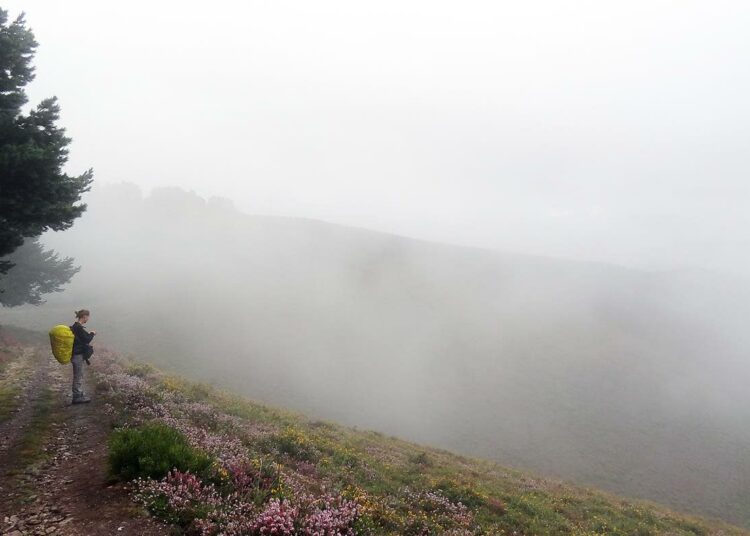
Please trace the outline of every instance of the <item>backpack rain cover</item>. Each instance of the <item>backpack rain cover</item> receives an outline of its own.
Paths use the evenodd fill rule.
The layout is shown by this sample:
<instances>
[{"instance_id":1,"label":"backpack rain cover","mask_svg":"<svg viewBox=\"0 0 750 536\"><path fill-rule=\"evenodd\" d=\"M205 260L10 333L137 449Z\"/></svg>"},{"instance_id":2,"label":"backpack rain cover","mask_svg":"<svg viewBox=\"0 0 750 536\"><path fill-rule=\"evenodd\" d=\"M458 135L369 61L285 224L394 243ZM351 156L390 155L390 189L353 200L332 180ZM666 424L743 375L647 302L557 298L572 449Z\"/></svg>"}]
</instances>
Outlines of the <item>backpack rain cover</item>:
<instances>
[{"instance_id":1,"label":"backpack rain cover","mask_svg":"<svg viewBox=\"0 0 750 536\"><path fill-rule=\"evenodd\" d=\"M50 340L53 356L62 364L67 364L71 362L74 338L74 334L68 325L57 325L52 328L49 333Z\"/></svg>"}]
</instances>

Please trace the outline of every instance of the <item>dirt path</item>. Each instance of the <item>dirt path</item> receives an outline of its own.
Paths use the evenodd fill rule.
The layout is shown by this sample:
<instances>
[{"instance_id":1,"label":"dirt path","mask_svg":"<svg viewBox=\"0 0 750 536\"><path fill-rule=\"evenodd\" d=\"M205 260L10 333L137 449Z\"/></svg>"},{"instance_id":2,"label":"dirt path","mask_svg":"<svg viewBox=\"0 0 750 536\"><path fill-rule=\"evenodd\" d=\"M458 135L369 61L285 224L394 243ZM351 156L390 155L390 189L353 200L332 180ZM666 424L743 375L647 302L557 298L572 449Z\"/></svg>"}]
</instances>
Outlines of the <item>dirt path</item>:
<instances>
[{"instance_id":1,"label":"dirt path","mask_svg":"<svg viewBox=\"0 0 750 536\"><path fill-rule=\"evenodd\" d=\"M20 400L16 410L9 419L0 425L0 534L16 536L29 535L154 535L169 534L169 529L145 516L135 506L120 485L110 485L107 479L106 448L110 419L102 412L106 401L96 396L93 389L93 367L85 369L85 387L93 399L92 404L70 405L71 366L61 366L50 357L48 349L27 347L8 371L26 379L21 382ZM24 371L25 366L34 369Z\"/></svg>"},{"instance_id":2,"label":"dirt path","mask_svg":"<svg viewBox=\"0 0 750 536\"><path fill-rule=\"evenodd\" d=\"M17 351L21 354L12 362L4 372L4 382L20 390L16 401L17 405L10 418L0 424L0 476L5 476L12 468L17 455L15 450L25 431L30 424L32 414L42 391L41 387L49 384L49 363L41 359L39 353L30 347L25 347ZM4 492L4 486L0 486L0 492ZM1 481L5 483L5 478Z\"/></svg>"}]
</instances>

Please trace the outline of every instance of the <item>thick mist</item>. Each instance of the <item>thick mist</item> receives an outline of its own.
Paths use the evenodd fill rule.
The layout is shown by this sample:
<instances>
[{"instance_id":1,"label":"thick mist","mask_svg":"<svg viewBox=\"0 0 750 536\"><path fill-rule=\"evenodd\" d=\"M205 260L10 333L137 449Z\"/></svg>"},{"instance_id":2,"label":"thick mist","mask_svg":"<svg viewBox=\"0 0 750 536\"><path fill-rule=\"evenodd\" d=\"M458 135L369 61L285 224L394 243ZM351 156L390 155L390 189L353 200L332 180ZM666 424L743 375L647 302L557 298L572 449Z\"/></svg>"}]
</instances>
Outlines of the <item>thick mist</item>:
<instances>
[{"instance_id":1,"label":"thick mist","mask_svg":"<svg viewBox=\"0 0 750 536\"><path fill-rule=\"evenodd\" d=\"M68 232L44 234L43 243L82 266L69 285L41 306L0 309L0 322L43 330L72 321L74 309L90 308L96 343L257 400L518 467L750 526L750 228L750 32L750 3L733 0L668 2L379 0L159 2L5 1L3 7L15 18L22 10L39 43L28 107L56 94L62 109L60 124L72 139L65 170L73 176L93 167L96 187L84 199L90 207Z\"/></svg>"},{"instance_id":2,"label":"thick mist","mask_svg":"<svg viewBox=\"0 0 750 536\"><path fill-rule=\"evenodd\" d=\"M98 182L132 181L147 191L156 186L179 186L207 196L231 197L244 212L320 219L444 242L654 269L700 267L750 275L748 200L750 93L750 3L736 0L619 2L535 0L523 2L420 0L345 1L144 1L114 4L90 0L6 0L12 16L23 10L41 45L36 56L37 78L30 87L30 103L57 94L62 108L62 124L73 139L69 163L72 174L94 167Z\"/></svg>"},{"instance_id":3,"label":"thick mist","mask_svg":"<svg viewBox=\"0 0 750 536\"><path fill-rule=\"evenodd\" d=\"M133 185L98 186L86 200L90 208L70 232L46 235L45 243L83 266L64 293L50 296L46 306L3 310L1 321L42 328L71 320L74 308L89 307L99 343L265 402L527 468L748 525L750 413L747 354L750 342L744 322L750 312L747 282L702 271L642 272L605 264L577 262L444 245L304 219L244 215L224 199L205 199L178 189L158 189L146 197Z\"/></svg>"}]
</instances>

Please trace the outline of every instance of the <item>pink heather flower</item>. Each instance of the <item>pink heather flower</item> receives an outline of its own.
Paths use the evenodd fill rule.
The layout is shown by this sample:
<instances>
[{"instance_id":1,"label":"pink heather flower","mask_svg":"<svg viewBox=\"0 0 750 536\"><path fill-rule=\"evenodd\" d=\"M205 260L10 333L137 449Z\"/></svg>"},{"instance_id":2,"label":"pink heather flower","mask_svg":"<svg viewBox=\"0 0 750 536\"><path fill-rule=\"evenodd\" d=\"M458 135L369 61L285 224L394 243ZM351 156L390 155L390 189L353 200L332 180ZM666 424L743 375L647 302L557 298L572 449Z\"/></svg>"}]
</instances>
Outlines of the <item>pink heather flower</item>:
<instances>
[{"instance_id":1,"label":"pink heather flower","mask_svg":"<svg viewBox=\"0 0 750 536\"><path fill-rule=\"evenodd\" d=\"M437 491L423 491L418 493L407 490L406 495L410 503L418 505L421 509L434 515L438 515L454 524L464 527L470 527L474 520L473 514L470 509L460 502L455 503Z\"/></svg>"},{"instance_id":2,"label":"pink heather flower","mask_svg":"<svg viewBox=\"0 0 750 536\"><path fill-rule=\"evenodd\" d=\"M259 475L256 474L249 463L244 463L240 464L232 464L226 468L235 490L242 492L253 487L258 480Z\"/></svg>"},{"instance_id":3,"label":"pink heather flower","mask_svg":"<svg viewBox=\"0 0 750 536\"><path fill-rule=\"evenodd\" d=\"M298 514L298 509L285 500L272 499L267 504L264 510L254 521L251 526L252 534L282 536L295 534L294 524Z\"/></svg>"},{"instance_id":4,"label":"pink heather flower","mask_svg":"<svg viewBox=\"0 0 750 536\"><path fill-rule=\"evenodd\" d=\"M312 463L305 461L297 461L296 466L296 471L300 474L306 477L318 477L318 469L316 465Z\"/></svg>"},{"instance_id":5,"label":"pink heather flower","mask_svg":"<svg viewBox=\"0 0 750 536\"><path fill-rule=\"evenodd\" d=\"M201 536L246 536L253 533L253 524L257 514L256 508L253 504L240 501L234 502L226 502L222 508L210 512L206 519L202 519L194 521L194 526L198 531Z\"/></svg>"},{"instance_id":6,"label":"pink heather flower","mask_svg":"<svg viewBox=\"0 0 750 536\"><path fill-rule=\"evenodd\" d=\"M313 513L306 517L303 523L303 534L310 536L354 536L354 532L352 526L358 517L359 513L359 507L355 502L341 499L336 500L327 498L322 509L318 508Z\"/></svg>"},{"instance_id":7,"label":"pink heather flower","mask_svg":"<svg viewBox=\"0 0 750 536\"><path fill-rule=\"evenodd\" d=\"M195 475L174 470L169 473L164 479L157 481L150 479L139 479L135 481L135 500L147 507L155 503L158 499L163 498L167 500L167 505L172 512L179 515L189 513L197 506L216 508L222 504L222 498L211 484L205 485Z\"/></svg>"},{"instance_id":8,"label":"pink heather flower","mask_svg":"<svg viewBox=\"0 0 750 536\"><path fill-rule=\"evenodd\" d=\"M307 492L310 477L316 477L317 470L312 464L302 464L295 470L284 471L284 480L289 479L291 496L296 498L294 504L286 500L272 499L260 508L245 500L246 491L258 486L264 489L273 485L275 480L262 474L249 460L247 449L238 436L261 436L274 429L265 425L250 424L240 418L223 415L207 404L190 401L178 393L156 393L143 378L122 372L122 367L113 363L107 371L106 376L115 399L125 406L129 424L153 421L161 422L180 431L190 444L215 456L232 480L232 492L222 494L214 485L204 483L195 475L174 470L160 481L138 479L134 484L134 499L147 507L158 507L169 520L179 523L202 536L291 536L297 534L308 536L354 536L353 525L359 515L359 506L354 502L331 496L315 497ZM455 505L442 496L420 498L435 504L431 508L451 512L458 518L463 505ZM213 433L196 425L207 418L224 425L225 433Z\"/></svg>"}]
</instances>

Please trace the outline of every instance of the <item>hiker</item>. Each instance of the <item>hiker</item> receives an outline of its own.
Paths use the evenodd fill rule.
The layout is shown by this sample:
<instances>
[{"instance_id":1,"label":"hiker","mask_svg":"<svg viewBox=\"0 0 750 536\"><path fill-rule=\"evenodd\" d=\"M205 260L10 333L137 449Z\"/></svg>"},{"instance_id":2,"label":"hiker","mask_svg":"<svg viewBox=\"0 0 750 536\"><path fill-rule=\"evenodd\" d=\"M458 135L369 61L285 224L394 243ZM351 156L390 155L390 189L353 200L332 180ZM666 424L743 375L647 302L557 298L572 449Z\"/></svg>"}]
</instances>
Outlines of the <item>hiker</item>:
<instances>
[{"instance_id":1,"label":"hiker","mask_svg":"<svg viewBox=\"0 0 750 536\"><path fill-rule=\"evenodd\" d=\"M92 351L91 342L97 331L88 332L84 327L90 316L90 310L82 309L78 311L75 311L76 321L70 328L74 334L74 338L71 362L73 366L72 404L88 403L92 400L83 393L83 365L84 359L87 363Z\"/></svg>"}]
</instances>

